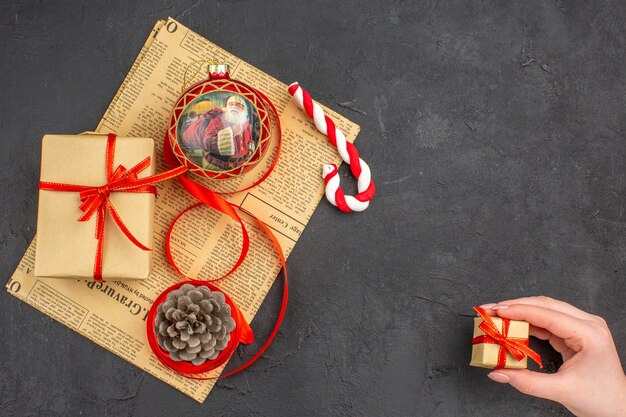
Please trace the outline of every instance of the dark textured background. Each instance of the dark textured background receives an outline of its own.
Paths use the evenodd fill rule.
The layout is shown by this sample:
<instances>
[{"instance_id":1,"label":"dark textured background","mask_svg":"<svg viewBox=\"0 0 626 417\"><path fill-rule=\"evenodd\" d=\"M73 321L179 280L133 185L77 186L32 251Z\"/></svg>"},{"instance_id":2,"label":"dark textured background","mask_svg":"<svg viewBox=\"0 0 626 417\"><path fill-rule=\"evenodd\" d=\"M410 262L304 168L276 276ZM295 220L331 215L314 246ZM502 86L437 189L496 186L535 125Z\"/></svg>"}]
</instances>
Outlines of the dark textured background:
<instances>
[{"instance_id":1,"label":"dark textured background","mask_svg":"<svg viewBox=\"0 0 626 417\"><path fill-rule=\"evenodd\" d=\"M415 1L294 1L271 5L267 2L150 0L119 2L67 0L0 5L0 161L1 183L0 274L7 281L35 232L40 140L43 133L70 133L93 129L124 78L155 21L168 15L286 83L297 79L318 99L363 126L357 143L364 159L369 162L379 189L376 199L364 214L345 216L323 201L288 261L293 282L288 316L276 342L251 370L220 382L203 406L4 293L0 294L0 416L132 415L137 416L308 416L319 415L364 416L566 416L557 404L526 397L486 379L486 371L469 367L472 304L531 294L547 294L606 317L622 355L626 360L625 291L626 229L625 138L625 75L626 7L623 1ZM275 287L254 323L261 335L275 314L280 289ZM555 356L545 353L551 369Z\"/></svg>"}]
</instances>

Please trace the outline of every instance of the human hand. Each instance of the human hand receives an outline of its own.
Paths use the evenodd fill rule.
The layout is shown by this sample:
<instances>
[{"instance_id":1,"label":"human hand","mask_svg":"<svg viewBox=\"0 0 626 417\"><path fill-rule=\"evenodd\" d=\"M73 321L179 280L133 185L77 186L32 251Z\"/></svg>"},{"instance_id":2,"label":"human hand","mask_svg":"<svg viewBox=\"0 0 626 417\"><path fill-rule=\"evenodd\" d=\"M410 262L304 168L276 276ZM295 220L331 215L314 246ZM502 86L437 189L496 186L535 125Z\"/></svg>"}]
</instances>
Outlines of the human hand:
<instances>
[{"instance_id":1,"label":"human hand","mask_svg":"<svg viewBox=\"0 0 626 417\"><path fill-rule=\"evenodd\" d=\"M626 376L623 369L607 323L602 318L585 312L567 303L541 296L515 299L481 306L490 314L509 319L526 321L530 323L530 334L542 340L548 340L554 349L562 355L564 362L556 374L537 373L526 370L498 369L488 374L489 378L500 383L508 383L522 393L559 402L579 417L613 417L626 416Z\"/></svg>"}]
</instances>

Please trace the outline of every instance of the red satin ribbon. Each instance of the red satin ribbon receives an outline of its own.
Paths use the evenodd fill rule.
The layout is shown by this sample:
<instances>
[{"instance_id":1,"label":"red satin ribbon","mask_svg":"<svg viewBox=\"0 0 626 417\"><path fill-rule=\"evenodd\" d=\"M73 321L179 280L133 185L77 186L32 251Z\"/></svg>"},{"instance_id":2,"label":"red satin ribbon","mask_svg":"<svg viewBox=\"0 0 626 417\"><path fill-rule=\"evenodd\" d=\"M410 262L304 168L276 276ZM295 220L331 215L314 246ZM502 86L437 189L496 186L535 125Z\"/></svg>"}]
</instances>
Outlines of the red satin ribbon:
<instances>
[{"instance_id":1,"label":"red satin ribbon","mask_svg":"<svg viewBox=\"0 0 626 417\"><path fill-rule=\"evenodd\" d=\"M525 357L528 357L535 361L541 368L543 368L540 356L528 346L528 338L516 338L508 336L510 324L510 319L501 318L502 322L502 332L500 332L492 319L483 308L479 307L472 307L484 321L478 327L486 334L473 338L472 344L476 344L487 343L500 345L496 369L500 369L505 367L506 363L507 352L511 354L517 361L521 360Z\"/></svg>"},{"instance_id":2,"label":"red satin ribbon","mask_svg":"<svg viewBox=\"0 0 626 417\"><path fill-rule=\"evenodd\" d=\"M227 347L215 360L206 362L198 367L187 362L170 360L169 354L157 344L154 324L159 305L165 298L170 291L178 288L187 282L206 285L212 290L224 291L205 280L194 280L178 283L163 292L152 305L148 315L146 328L148 341L155 355L160 362L175 373L190 379L199 380L208 380L228 377L246 369L259 359L270 345L277 334L282 323L288 302L288 277L285 257L277 238L263 222L246 210L238 206L232 206L252 217L260 228L264 231L271 241L278 253L283 271L283 295L279 312L274 327L262 346L249 360L235 369L223 375L203 377L196 375L216 369L226 363L231 357L239 343L250 344L255 340L251 329L238 308L232 303L232 311L237 313L233 316L237 324L236 330L231 335L231 339ZM231 299L224 293L229 304Z\"/></svg>"},{"instance_id":3,"label":"red satin ribbon","mask_svg":"<svg viewBox=\"0 0 626 417\"><path fill-rule=\"evenodd\" d=\"M104 236L106 214L107 210L118 227L127 238L136 246L145 251L151 250L139 241L126 226L109 198L112 192L122 192L151 193L156 195L156 188L153 184L171 179L185 172L185 168L181 167L159 174L143 178L137 178L140 173L150 166L151 156L147 157L128 170L121 164L113 171L116 139L116 134L110 133L107 138L106 157L106 173L107 183L98 187L40 181L38 189L42 190L72 192L79 192L81 204L80 209L83 213L77 220L83 222L90 220L96 213L96 225L95 236L98 241L94 265L93 276L95 281L102 281L102 271Z\"/></svg>"},{"instance_id":4,"label":"red satin ribbon","mask_svg":"<svg viewBox=\"0 0 626 417\"><path fill-rule=\"evenodd\" d=\"M200 202L190 206L177 215L170 226L166 239L166 256L176 271L193 283L211 286L213 282L221 280L233 273L243 262L249 250L249 237L244 224L237 211L241 211L251 217L270 239L278 254L283 271L283 295L279 312L273 330L259 350L245 363L232 371L220 376L203 377L192 375L206 372L217 368L227 362L233 353L238 343L247 344L253 342L253 335L245 332L240 336L235 335L231 341L233 348L227 347L226 354L221 354L215 359L197 367L193 366L189 363L172 361L156 342L156 337L154 327L154 319L157 313L157 308L160 303L154 302L149 314L147 322L147 331L149 343L157 358L162 364L177 374L196 380L207 380L227 377L242 371L251 365L262 355L272 342L278 332L285 313L288 301L288 279L286 261L281 247L276 237L264 223L250 212L241 207L227 201L218 193L200 184L185 176L179 176L182 186ZM189 211L202 205L206 205L230 217L238 222L241 228L243 237L241 253L232 268L221 277L213 279L199 279L186 276L176 264L172 254L170 242L174 227L179 219ZM276 120L279 136L276 155L267 171L256 181L251 185L245 188L225 194L232 194L250 189L264 181L270 174L276 165L279 157L282 144L280 120L275 107L265 95L257 91L259 95L272 110ZM164 142L164 159L170 168L180 167L181 163L176 157L166 134ZM238 328L241 323L243 328L250 329L239 310L235 308L237 312ZM165 297L170 288L160 295ZM177 288L180 283L170 289Z\"/></svg>"}]
</instances>

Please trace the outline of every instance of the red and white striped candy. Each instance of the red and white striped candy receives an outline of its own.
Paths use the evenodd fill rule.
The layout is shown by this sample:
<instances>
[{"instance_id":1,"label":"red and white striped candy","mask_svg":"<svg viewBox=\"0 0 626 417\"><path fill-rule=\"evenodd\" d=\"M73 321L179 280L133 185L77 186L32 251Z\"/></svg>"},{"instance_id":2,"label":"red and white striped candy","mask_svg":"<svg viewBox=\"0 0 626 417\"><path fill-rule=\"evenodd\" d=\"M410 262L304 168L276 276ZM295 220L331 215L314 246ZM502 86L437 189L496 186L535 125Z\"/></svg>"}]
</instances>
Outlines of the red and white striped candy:
<instances>
[{"instance_id":1,"label":"red and white striped candy","mask_svg":"<svg viewBox=\"0 0 626 417\"><path fill-rule=\"evenodd\" d=\"M326 115L321 107L313 101L310 95L295 82L289 86L288 91L294 98L301 109L313 120L316 127L322 134L326 135L331 144L336 147L343 161L350 165L351 172L357 179L358 194L354 196L345 195L341 187L336 164L324 164L322 171L322 176L325 182L325 195L329 202L345 212L358 211L364 211L369 205L369 201L375 196L375 186L371 179L371 172L367 164L361 159L355 146L347 141L344 134L337 129L333 121Z\"/></svg>"}]
</instances>

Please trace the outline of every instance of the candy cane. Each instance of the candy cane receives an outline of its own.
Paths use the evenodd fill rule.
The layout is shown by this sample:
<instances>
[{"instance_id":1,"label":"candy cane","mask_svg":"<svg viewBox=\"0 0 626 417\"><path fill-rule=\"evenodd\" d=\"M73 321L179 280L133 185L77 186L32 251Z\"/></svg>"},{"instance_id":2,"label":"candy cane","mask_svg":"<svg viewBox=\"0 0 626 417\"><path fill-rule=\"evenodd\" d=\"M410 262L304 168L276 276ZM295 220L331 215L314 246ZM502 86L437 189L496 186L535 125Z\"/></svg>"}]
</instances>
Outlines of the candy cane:
<instances>
[{"instance_id":1,"label":"candy cane","mask_svg":"<svg viewBox=\"0 0 626 417\"><path fill-rule=\"evenodd\" d=\"M313 120L316 127L322 134L326 135L331 144L336 147L343 161L350 165L351 172L357 180L358 195L353 196L345 195L341 187L336 164L324 164L322 170L322 177L325 182L325 194L328 201L344 212L363 211L369 206L369 202L375 195L375 186L371 179L371 172L367 164L361 159L355 146L351 143L347 142L344 134L337 129L333 121L325 114L323 110L298 83L294 82L288 88L289 93L293 96L300 108Z\"/></svg>"}]
</instances>

